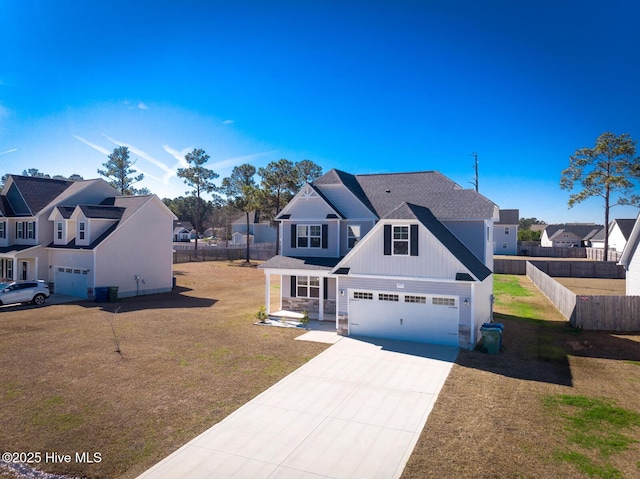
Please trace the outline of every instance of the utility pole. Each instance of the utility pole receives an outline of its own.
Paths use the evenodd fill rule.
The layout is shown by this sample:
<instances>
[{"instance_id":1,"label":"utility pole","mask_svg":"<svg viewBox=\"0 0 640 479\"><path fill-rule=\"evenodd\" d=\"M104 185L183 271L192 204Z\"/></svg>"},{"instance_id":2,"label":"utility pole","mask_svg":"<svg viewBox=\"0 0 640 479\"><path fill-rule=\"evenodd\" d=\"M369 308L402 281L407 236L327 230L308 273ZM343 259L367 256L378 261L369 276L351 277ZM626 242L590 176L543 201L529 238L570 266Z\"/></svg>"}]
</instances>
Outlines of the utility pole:
<instances>
[{"instance_id":1,"label":"utility pole","mask_svg":"<svg viewBox=\"0 0 640 479\"><path fill-rule=\"evenodd\" d=\"M476 192L478 192L479 188L479 182L478 184L479 179L478 170L478 156L476 152L473 152L471 155L473 156L475 160L474 162L475 178L473 182L469 182L475 187Z\"/></svg>"}]
</instances>

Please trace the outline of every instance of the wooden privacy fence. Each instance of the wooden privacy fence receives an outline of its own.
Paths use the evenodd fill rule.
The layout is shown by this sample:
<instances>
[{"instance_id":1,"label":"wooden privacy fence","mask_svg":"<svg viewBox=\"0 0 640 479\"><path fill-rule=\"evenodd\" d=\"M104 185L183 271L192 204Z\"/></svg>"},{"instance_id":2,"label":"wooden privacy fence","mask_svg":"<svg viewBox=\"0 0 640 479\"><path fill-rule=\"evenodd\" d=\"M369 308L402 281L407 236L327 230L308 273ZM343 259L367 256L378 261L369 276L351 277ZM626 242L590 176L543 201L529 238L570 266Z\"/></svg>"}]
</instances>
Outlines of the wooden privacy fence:
<instances>
[{"instance_id":1,"label":"wooden privacy fence","mask_svg":"<svg viewBox=\"0 0 640 479\"><path fill-rule=\"evenodd\" d=\"M566 247L553 247L531 246L518 246L518 255L536 257L547 257L570 258L587 258L586 247L574 247L570 248Z\"/></svg>"},{"instance_id":2,"label":"wooden privacy fence","mask_svg":"<svg viewBox=\"0 0 640 479\"><path fill-rule=\"evenodd\" d=\"M577 295L544 272L531 262L527 262L526 274L544 295L548 297L563 315L576 328L591 330L600 330L624 332L640 331L640 296L597 296Z\"/></svg>"},{"instance_id":3,"label":"wooden privacy fence","mask_svg":"<svg viewBox=\"0 0 640 479\"><path fill-rule=\"evenodd\" d=\"M527 274L526 269L526 263L530 262L542 271L553 277L601 278L622 279L626 278L626 272L623 266L611 262L593 261L553 261L506 259L502 259L494 258L494 273L503 274L523 275Z\"/></svg>"},{"instance_id":4,"label":"wooden privacy fence","mask_svg":"<svg viewBox=\"0 0 640 479\"><path fill-rule=\"evenodd\" d=\"M564 286L559 283L532 263L527 261L526 266L526 274L544 295L555 305L565 318L573 322L575 316L576 294Z\"/></svg>"},{"instance_id":5,"label":"wooden privacy fence","mask_svg":"<svg viewBox=\"0 0 640 479\"><path fill-rule=\"evenodd\" d=\"M196 250L192 249L188 249L174 250L173 255L173 264L190 262L209 261L216 261L239 260L246 259L246 248L222 248L214 247L212 248L204 248ZM275 255L275 251L268 249L258 249L250 248L250 260L267 260Z\"/></svg>"}]
</instances>

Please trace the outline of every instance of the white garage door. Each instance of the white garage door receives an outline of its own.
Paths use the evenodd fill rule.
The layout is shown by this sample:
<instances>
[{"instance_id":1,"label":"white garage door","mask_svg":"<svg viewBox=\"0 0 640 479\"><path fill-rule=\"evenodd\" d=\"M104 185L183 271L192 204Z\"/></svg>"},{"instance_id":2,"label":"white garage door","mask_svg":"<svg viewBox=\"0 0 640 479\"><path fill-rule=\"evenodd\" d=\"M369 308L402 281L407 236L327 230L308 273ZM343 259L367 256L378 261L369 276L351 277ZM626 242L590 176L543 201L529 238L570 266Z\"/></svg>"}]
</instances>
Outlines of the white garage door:
<instances>
[{"instance_id":1,"label":"white garage door","mask_svg":"<svg viewBox=\"0 0 640 479\"><path fill-rule=\"evenodd\" d=\"M360 290L349 290L349 334L356 335L458 346L459 297L451 296L410 294Z\"/></svg>"},{"instance_id":2,"label":"white garage door","mask_svg":"<svg viewBox=\"0 0 640 479\"><path fill-rule=\"evenodd\" d=\"M54 282L54 292L56 293L73 296L85 298L87 297L88 278L88 270L84 269L76 269L72 268L56 267Z\"/></svg>"}]
</instances>

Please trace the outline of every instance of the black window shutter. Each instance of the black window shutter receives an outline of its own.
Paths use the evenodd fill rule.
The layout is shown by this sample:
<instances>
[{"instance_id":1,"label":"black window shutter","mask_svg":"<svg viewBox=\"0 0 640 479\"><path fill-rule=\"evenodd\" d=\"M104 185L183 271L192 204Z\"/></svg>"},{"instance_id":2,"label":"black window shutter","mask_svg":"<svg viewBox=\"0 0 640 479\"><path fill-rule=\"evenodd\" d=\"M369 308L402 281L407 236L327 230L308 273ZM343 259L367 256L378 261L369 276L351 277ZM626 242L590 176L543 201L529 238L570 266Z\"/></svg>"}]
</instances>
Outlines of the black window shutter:
<instances>
[{"instance_id":1,"label":"black window shutter","mask_svg":"<svg viewBox=\"0 0 640 479\"><path fill-rule=\"evenodd\" d=\"M322 228L322 245L321 245L323 249L327 249L328 247L328 225L323 223Z\"/></svg>"},{"instance_id":2,"label":"black window shutter","mask_svg":"<svg viewBox=\"0 0 640 479\"><path fill-rule=\"evenodd\" d=\"M418 256L418 225L416 224L412 224L414 225L410 225L410 255L413 256Z\"/></svg>"},{"instance_id":3,"label":"black window shutter","mask_svg":"<svg viewBox=\"0 0 640 479\"><path fill-rule=\"evenodd\" d=\"M328 278L326 277L323 278L323 283L324 295L323 295L325 300L328 299Z\"/></svg>"},{"instance_id":4,"label":"black window shutter","mask_svg":"<svg viewBox=\"0 0 640 479\"><path fill-rule=\"evenodd\" d=\"M297 244L297 228L295 224L292 224L291 227L291 248L296 248Z\"/></svg>"},{"instance_id":5,"label":"black window shutter","mask_svg":"<svg viewBox=\"0 0 640 479\"><path fill-rule=\"evenodd\" d=\"M290 278L291 288L290 297L296 297L297 295L297 277L295 276L291 276Z\"/></svg>"},{"instance_id":6,"label":"black window shutter","mask_svg":"<svg viewBox=\"0 0 640 479\"><path fill-rule=\"evenodd\" d=\"M384 255L391 255L391 232L392 230L391 225L385 224L384 227Z\"/></svg>"}]
</instances>

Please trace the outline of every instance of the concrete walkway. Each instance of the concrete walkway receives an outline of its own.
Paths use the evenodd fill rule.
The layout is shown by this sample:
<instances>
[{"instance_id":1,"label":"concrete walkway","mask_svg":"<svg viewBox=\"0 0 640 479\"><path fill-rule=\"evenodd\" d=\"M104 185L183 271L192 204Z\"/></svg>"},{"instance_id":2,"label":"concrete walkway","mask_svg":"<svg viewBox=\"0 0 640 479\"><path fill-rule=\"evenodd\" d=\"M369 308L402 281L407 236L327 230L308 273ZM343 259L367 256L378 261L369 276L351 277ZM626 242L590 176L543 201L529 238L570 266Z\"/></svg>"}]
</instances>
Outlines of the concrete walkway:
<instances>
[{"instance_id":1,"label":"concrete walkway","mask_svg":"<svg viewBox=\"0 0 640 479\"><path fill-rule=\"evenodd\" d=\"M141 475L139 479L198 478L268 479L341 478L396 478L400 476L457 355L457 348L386 340L342 338L325 351Z\"/></svg>"}]
</instances>

